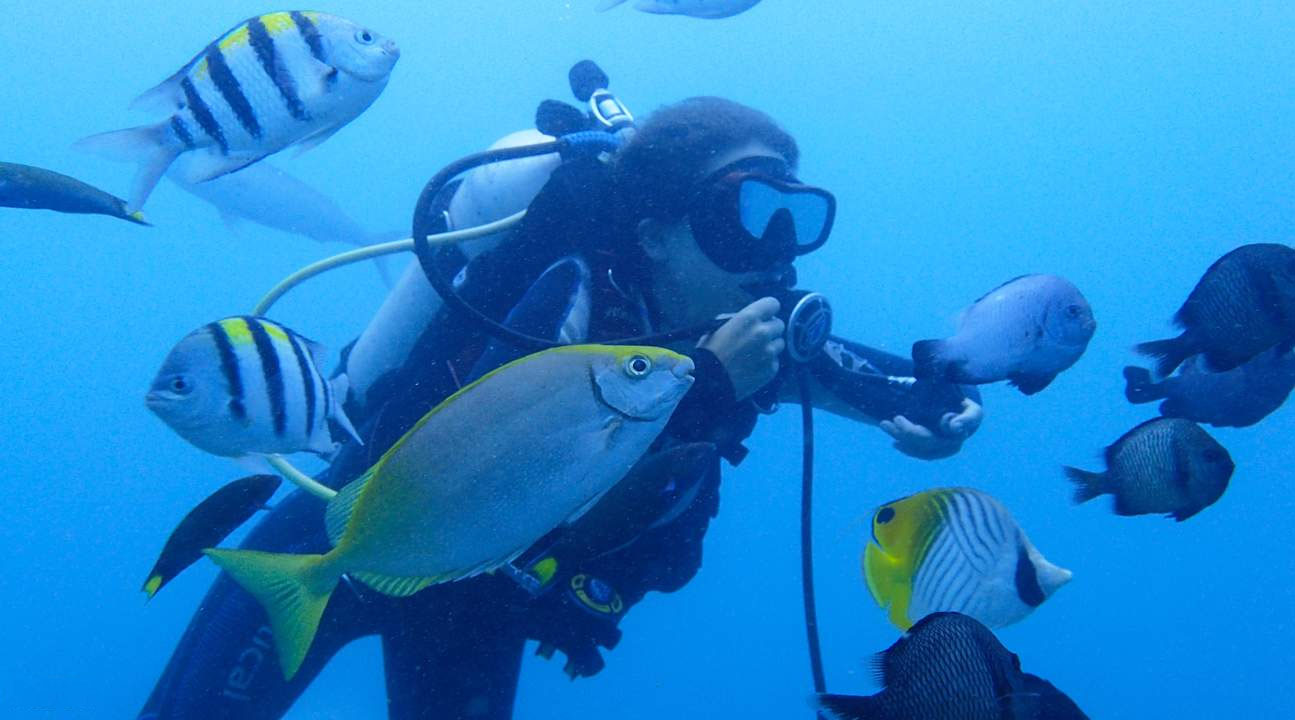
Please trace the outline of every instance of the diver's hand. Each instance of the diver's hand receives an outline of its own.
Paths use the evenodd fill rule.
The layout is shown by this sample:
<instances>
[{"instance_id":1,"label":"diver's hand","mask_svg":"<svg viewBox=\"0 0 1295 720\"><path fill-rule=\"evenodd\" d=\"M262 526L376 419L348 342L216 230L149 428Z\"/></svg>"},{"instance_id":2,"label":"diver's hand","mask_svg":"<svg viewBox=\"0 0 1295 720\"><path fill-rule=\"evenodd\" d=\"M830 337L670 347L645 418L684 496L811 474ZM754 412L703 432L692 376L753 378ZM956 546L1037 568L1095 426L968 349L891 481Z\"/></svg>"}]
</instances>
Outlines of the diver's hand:
<instances>
[{"instance_id":1,"label":"diver's hand","mask_svg":"<svg viewBox=\"0 0 1295 720\"><path fill-rule=\"evenodd\" d=\"M958 452L964 440L977 430L983 417L982 406L968 398L963 400L962 409L959 413L946 413L941 419L939 433L910 421L900 414L892 420L882 421L879 426L895 440L894 447L905 454L921 459L933 460L948 457Z\"/></svg>"},{"instance_id":2,"label":"diver's hand","mask_svg":"<svg viewBox=\"0 0 1295 720\"><path fill-rule=\"evenodd\" d=\"M785 325L777 315L780 309L779 301L771 297L765 297L750 304L732 316L720 327L700 340L697 346L713 353L726 370L733 387L736 399L740 401L750 396L773 380L780 369L780 357L785 348L784 334Z\"/></svg>"}]
</instances>

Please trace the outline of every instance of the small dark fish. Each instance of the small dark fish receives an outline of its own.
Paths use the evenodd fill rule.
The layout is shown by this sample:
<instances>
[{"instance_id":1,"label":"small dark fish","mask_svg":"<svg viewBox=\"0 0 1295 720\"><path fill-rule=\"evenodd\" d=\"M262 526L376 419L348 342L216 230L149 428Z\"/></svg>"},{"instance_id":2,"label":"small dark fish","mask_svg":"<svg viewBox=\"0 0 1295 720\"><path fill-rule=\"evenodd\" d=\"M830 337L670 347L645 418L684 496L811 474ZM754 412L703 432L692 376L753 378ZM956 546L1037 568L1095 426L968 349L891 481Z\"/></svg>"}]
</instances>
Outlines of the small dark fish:
<instances>
[{"instance_id":1,"label":"small dark fish","mask_svg":"<svg viewBox=\"0 0 1295 720\"><path fill-rule=\"evenodd\" d=\"M1174 323L1185 332L1175 338L1138 344L1137 351L1157 358L1157 373L1165 378L1190 355L1203 354L1210 370L1219 372L1233 369L1274 346L1288 350L1295 344L1295 249L1279 244L1263 243L1244 245L1226 254L1210 266L1174 317Z\"/></svg>"},{"instance_id":2,"label":"small dark fish","mask_svg":"<svg viewBox=\"0 0 1295 720\"><path fill-rule=\"evenodd\" d=\"M1067 477L1077 484L1074 499L1078 504L1103 494L1111 494L1115 497L1114 510L1121 515L1161 513L1183 521L1217 501L1226 489L1235 466L1227 450L1204 430L1191 421L1177 418L1157 418L1137 425L1105 450L1107 472L1095 473L1069 467L1064 468Z\"/></svg>"},{"instance_id":3,"label":"small dark fish","mask_svg":"<svg viewBox=\"0 0 1295 720\"><path fill-rule=\"evenodd\" d=\"M1051 383L1059 373L1074 364L1085 350L1096 328L1091 308L1076 286L1058 275L1023 275L1005 283L979 299L962 314L956 334L946 339L917 341L912 347L915 377L965 384L980 384L1008 380L1025 394L1034 395Z\"/></svg>"},{"instance_id":4,"label":"small dark fish","mask_svg":"<svg viewBox=\"0 0 1295 720\"><path fill-rule=\"evenodd\" d=\"M0 206L27 209L46 209L66 213L107 215L142 225L148 225L141 213L127 209L125 201L99 189L68 176L50 170L19 164L0 162Z\"/></svg>"},{"instance_id":5,"label":"small dark fish","mask_svg":"<svg viewBox=\"0 0 1295 720\"><path fill-rule=\"evenodd\" d=\"M1024 673L1025 687L1026 692L1038 697L1038 710L1036 717L1040 720L1089 720L1089 718L1069 696L1059 690L1050 682L1033 674Z\"/></svg>"},{"instance_id":6,"label":"small dark fish","mask_svg":"<svg viewBox=\"0 0 1295 720\"><path fill-rule=\"evenodd\" d=\"M567 557L592 558L615 550L628 544L653 526L670 521L672 512L677 512L688 506L700 487L706 464L716 457L716 447L709 443L691 443L647 454L636 463L622 480L614 486L594 505L567 528L560 543Z\"/></svg>"},{"instance_id":7,"label":"small dark fish","mask_svg":"<svg viewBox=\"0 0 1295 720\"><path fill-rule=\"evenodd\" d=\"M203 556L203 550L217 546L231 533L243 524L271 498L281 483L281 478L274 475L254 475L236 480L222 487L200 503L185 516L170 536L142 588L150 600L166 584Z\"/></svg>"},{"instance_id":8,"label":"small dark fish","mask_svg":"<svg viewBox=\"0 0 1295 720\"><path fill-rule=\"evenodd\" d=\"M1042 700L1030 686L1020 668L1019 658L1004 647L989 629L974 619L961 614L941 612L926 616L888 649L878 656L876 664L882 691L872 696L856 696L823 694L816 697L818 708L827 716L843 720L1029 720L1044 717L1038 713Z\"/></svg>"},{"instance_id":9,"label":"small dark fish","mask_svg":"<svg viewBox=\"0 0 1295 720\"><path fill-rule=\"evenodd\" d=\"M1217 373L1209 372L1201 355L1194 356L1181 365L1178 373L1158 383L1154 382L1150 371L1139 367L1125 367L1124 374L1126 385L1125 394L1129 401L1136 404L1164 400L1159 409L1163 416L1179 417L1220 427L1244 427L1255 424L1282 406L1295 386L1295 354L1275 348L1259 355L1233 370Z\"/></svg>"}]
</instances>

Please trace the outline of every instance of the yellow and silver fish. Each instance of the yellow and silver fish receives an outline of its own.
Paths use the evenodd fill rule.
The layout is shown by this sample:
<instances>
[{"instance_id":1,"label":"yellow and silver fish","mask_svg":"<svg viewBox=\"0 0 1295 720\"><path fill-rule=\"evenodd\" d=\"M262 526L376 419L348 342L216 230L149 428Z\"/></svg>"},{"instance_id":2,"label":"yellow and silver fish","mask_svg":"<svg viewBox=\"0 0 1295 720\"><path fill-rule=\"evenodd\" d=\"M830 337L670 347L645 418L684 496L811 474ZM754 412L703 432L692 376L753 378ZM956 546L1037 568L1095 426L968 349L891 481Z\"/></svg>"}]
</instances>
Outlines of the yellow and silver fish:
<instances>
[{"instance_id":1,"label":"yellow and silver fish","mask_svg":"<svg viewBox=\"0 0 1295 720\"><path fill-rule=\"evenodd\" d=\"M336 449L328 420L360 441L341 407L339 396L318 368L324 349L291 330L263 317L237 316L210 323L184 337L169 353L146 395L146 405L183 438L204 451L227 457L308 451L325 455Z\"/></svg>"},{"instance_id":2,"label":"yellow and silver fish","mask_svg":"<svg viewBox=\"0 0 1295 720\"><path fill-rule=\"evenodd\" d=\"M967 487L929 490L881 506L872 517L872 541L864 552L863 569L868 586L877 603L888 610L892 623L905 630L930 613L944 611L963 613L991 627L1001 627L1019 621L1071 578L1071 572L1048 562L1032 544L1004 506L988 494Z\"/></svg>"},{"instance_id":3,"label":"yellow and silver fish","mask_svg":"<svg viewBox=\"0 0 1295 720\"><path fill-rule=\"evenodd\" d=\"M363 112L380 95L400 54L395 43L347 19L323 13L295 11L264 14L244 21L209 45L172 76L136 99L133 107L158 108L171 116L159 124L94 135L77 143L83 149L140 165L128 207L138 211L160 178L178 157L186 156L179 165L184 181L201 182L232 172L290 146L314 147Z\"/></svg>"},{"instance_id":4,"label":"yellow and silver fish","mask_svg":"<svg viewBox=\"0 0 1295 720\"><path fill-rule=\"evenodd\" d=\"M622 478L657 437L692 382L692 360L661 348L586 345L562 347L537 353L500 367L446 399L418 422L360 478L343 488L327 507L326 528L334 549L325 554L296 555L214 548L206 553L266 607L285 677L290 679L302 664L331 593L344 574L391 596L407 596L432 584L466 577L503 565L563 522L576 518Z\"/></svg>"}]
</instances>

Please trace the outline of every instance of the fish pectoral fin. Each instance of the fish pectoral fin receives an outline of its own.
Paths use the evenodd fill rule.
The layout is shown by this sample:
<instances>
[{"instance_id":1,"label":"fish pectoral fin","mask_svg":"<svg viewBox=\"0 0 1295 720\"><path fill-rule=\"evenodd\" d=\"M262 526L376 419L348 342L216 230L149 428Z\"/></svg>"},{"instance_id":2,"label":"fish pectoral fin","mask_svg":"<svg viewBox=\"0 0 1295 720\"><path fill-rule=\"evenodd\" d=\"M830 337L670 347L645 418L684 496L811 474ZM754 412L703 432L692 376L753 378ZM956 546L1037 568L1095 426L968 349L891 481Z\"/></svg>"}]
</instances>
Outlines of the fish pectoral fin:
<instances>
[{"instance_id":1,"label":"fish pectoral fin","mask_svg":"<svg viewBox=\"0 0 1295 720\"><path fill-rule=\"evenodd\" d=\"M208 181L239 170L260 160L263 156L258 154L240 153L233 153L225 155L212 151L187 153L187 161L184 166L181 178L184 182L194 184Z\"/></svg>"},{"instance_id":2,"label":"fish pectoral fin","mask_svg":"<svg viewBox=\"0 0 1295 720\"><path fill-rule=\"evenodd\" d=\"M296 143L294 157L298 157L308 151L323 143L344 126L340 123L322 129L304 138Z\"/></svg>"},{"instance_id":3,"label":"fish pectoral fin","mask_svg":"<svg viewBox=\"0 0 1295 720\"><path fill-rule=\"evenodd\" d=\"M1032 395L1037 393L1044 389L1056 378L1056 374L1042 375L1023 373L1017 373L1009 376L1009 380L1010 384L1016 387L1025 395Z\"/></svg>"},{"instance_id":4,"label":"fish pectoral fin","mask_svg":"<svg viewBox=\"0 0 1295 720\"><path fill-rule=\"evenodd\" d=\"M440 581L440 577L396 577L356 571L349 574L355 579L375 590L389 596L398 597L406 597Z\"/></svg>"}]
</instances>

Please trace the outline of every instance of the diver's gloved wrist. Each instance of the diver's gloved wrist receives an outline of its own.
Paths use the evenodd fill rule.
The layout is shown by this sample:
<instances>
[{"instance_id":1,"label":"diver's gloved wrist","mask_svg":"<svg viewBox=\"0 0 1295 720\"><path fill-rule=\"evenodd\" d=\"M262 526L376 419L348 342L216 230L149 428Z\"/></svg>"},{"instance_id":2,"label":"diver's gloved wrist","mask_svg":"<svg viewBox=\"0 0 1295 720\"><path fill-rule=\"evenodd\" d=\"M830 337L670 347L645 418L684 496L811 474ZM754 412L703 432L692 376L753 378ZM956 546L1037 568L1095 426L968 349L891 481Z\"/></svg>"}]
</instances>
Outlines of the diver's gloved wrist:
<instances>
[{"instance_id":1,"label":"diver's gloved wrist","mask_svg":"<svg viewBox=\"0 0 1295 720\"><path fill-rule=\"evenodd\" d=\"M736 390L726 368L716 355L709 349L698 347L687 353L695 365L694 374L695 381L686 398L699 398L708 407L718 410L728 410L737 404Z\"/></svg>"}]
</instances>

